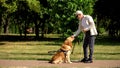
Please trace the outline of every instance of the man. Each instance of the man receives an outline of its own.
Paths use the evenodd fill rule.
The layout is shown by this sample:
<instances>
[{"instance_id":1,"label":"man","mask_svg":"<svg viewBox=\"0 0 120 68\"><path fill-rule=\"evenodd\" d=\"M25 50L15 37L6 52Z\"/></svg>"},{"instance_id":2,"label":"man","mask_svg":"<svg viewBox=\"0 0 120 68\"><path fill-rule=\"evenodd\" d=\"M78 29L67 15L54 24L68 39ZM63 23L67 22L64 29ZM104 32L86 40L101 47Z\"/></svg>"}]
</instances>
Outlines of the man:
<instances>
[{"instance_id":1,"label":"man","mask_svg":"<svg viewBox=\"0 0 120 68\"><path fill-rule=\"evenodd\" d=\"M84 34L84 38L83 47L84 57L81 61L81 62L88 63L92 63L93 61L93 54L94 48L95 36L97 35L97 31L95 25L95 24L92 17L89 15L84 15L82 11L78 10L78 12L77 10L75 14L79 21L79 23L78 30L74 33L76 34L72 35L73 38L77 36L80 32L81 30ZM89 54L90 53L88 58L88 52L87 48L89 45L89 52L90 50Z\"/></svg>"}]
</instances>

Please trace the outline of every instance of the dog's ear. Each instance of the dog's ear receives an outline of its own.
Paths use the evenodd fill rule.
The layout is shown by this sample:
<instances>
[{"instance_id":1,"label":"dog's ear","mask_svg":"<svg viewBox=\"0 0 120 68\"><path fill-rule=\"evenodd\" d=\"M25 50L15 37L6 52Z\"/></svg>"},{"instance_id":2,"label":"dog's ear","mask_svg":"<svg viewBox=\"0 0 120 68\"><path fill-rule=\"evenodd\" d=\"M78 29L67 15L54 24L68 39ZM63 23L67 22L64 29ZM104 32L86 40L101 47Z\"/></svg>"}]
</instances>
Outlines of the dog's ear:
<instances>
[{"instance_id":1,"label":"dog's ear","mask_svg":"<svg viewBox=\"0 0 120 68\"><path fill-rule=\"evenodd\" d=\"M68 37L64 42L65 45L70 45L68 46L72 47L72 43L73 39L70 37Z\"/></svg>"},{"instance_id":2,"label":"dog's ear","mask_svg":"<svg viewBox=\"0 0 120 68\"><path fill-rule=\"evenodd\" d=\"M64 42L64 44L69 45L69 40L67 38Z\"/></svg>"},{"instance_id":3,"label":"dog's ear","mask_svg":"<svg viewBox=\"0 0 120 68\"><path fill-rule=\"evenodd\" d=\"M68 46L72 47L72 43L70 39L69 41L67 38L66 43L66 45L70 45Z\"/></svg>"},{"instance_id":4,"label":"dog's ear","mask_svg":"<svg viewBox=\"0 0 120 68\"><path fill-rule=\"evenodd\" d=\"M72 47L72 43L73 42L69 41L69 46Z\"/></svg>"}]
</instances>

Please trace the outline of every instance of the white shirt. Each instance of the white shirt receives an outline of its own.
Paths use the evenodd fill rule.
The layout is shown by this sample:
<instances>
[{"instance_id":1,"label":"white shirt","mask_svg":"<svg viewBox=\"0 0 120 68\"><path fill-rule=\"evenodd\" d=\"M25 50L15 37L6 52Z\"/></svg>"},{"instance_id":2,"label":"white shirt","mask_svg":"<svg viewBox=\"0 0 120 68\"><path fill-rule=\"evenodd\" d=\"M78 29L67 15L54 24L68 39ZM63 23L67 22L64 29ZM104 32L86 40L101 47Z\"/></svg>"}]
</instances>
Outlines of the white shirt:
<instances>
[{"instance_id":1,"label":"white shirt","mask_svg":"<svg viewBox=\"0 0 120 68\"><path fill-rule=\"evenodd\" d=\"M93 18L89 15L84 15L83 19L79 21L79 24L78 29L75 33L74 36L77 36L80 32L80 31L84 30L83 29L88 31L89 30L90 30L90 34L93 35L97 35L97 31L95 25Z\"/></svg>"}]
</instances>

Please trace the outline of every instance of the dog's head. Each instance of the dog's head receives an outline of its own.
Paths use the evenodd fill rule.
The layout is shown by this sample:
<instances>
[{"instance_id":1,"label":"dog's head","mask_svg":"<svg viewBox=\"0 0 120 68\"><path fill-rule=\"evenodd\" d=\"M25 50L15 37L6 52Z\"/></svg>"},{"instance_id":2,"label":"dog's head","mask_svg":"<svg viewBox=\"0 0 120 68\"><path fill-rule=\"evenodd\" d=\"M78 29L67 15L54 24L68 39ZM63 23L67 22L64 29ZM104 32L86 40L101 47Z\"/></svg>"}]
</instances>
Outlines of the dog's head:
<instances>
[{"instance_id":1,"label":"dog's head","mask_svg":"<svg viewBox=\"0 0 120 68\"><path fill-rule=\"evenodd\" d=\"M74 39L75 38L69 37L64 41L64 44L69 45L71 45Z\"/></svg>"},{"instance_id":2,"label":"dog's head","mask_svg":"<svg viewBox=\"0 0 120 68\"><path fill-rule=\"evenodd\" d=\"M69 37L66 39L72 42L74 39L75 38Z\"/></svg>"},{"instance_id":3,"label":"dog's head","mask_svg":"<svg viewBox=\"0 0 120 68\"><path fill-rule=\"evenodd\" d=\"M63 44L61 48L62 50L67 51L72 49L72 41L75 39L71 37L70 37L66 38L66 39Z\"/></svg>"}]
</instances>

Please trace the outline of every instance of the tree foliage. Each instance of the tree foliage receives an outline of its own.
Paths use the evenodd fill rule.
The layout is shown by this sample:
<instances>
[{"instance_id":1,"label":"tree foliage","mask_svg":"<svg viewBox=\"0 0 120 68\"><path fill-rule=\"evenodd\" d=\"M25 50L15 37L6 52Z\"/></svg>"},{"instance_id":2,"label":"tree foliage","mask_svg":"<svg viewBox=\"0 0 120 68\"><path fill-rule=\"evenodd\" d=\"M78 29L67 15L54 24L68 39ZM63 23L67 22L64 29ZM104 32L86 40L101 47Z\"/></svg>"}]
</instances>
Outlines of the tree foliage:
<instances>
[{"instance_id":1,"label":"tree foliage","mask_svg":"<svg viewBox=\"0 0 120 68\"><path fill-rule=\"evenodd\" d=\"M74 32L78 27L78 21L76 19L74 14L76 10L81 10L86 14L92 14L93 13L93 9L92 9L95 2L94 0L83 0L85 1L81 0L48 0L49 6L49 10L51 21L50 25L55 29L56 29L55 32L56 30L59 31L58 34L59 32L64 34L65 33L70 29L73 34L73 30ZM54 25L55 23L55 27Z\"/></svg>"},{"instance_id":2,"label":"tree foliage","mask_svg":"<svg viewBox=\"0 0 120 68\"><path fill-rule=\"evenodd\" d=\"M0 28L1 28L0 32L3 33L9 33L13 31L14 30L15 32L13 33L19 33L22 37L22 34L25 34L25 37L27 33L26 29L32 28L34 31L31 33L35 33L37 38L38 38L40 33L43 38L45 33L58 33L63 34L64 37L69 35L76 31L78 27L78 20L76 19L74 14L76 10L82 10L84 14L88 14L93 16L97 25L98 30L100 28L101 30L101 27L105 29L109 32L109 35L118 35L120 34L119 27L115 27L120 25L119 22L120 22L119 17L119 10L116 9L120 8L116 5L118 4L112 5L111 6L112 2L113 1L109 1L109 4L107 0L86 0L0 0ZM116 0L115 4L117 2ZM112 26L113 24L114 26L114 27ZM65 34L69 33L68 34L68 35Z\"/></svg>"},{"instance_id":3,"label":"tree foliage","mask_svg":"<svg viewBox=\"0 0 120 68\"><path fill-rule=\"evenodd\" d=\"M7 0L1 0L0 3L1 3L0 8L1 6L1 12L0 10L1 14L1 22L2 20L1 25L1 29L3 25L4 31L4 33L8 33L8 32L10 21L12 17L12 13L16 11L17 10L16 1L14 0L5 1Z\"/></svg>"}]
</instances>

